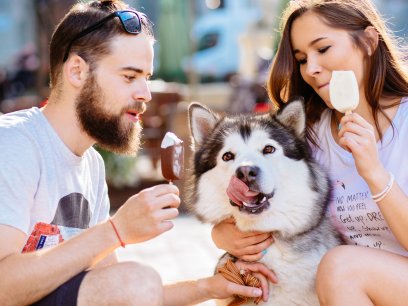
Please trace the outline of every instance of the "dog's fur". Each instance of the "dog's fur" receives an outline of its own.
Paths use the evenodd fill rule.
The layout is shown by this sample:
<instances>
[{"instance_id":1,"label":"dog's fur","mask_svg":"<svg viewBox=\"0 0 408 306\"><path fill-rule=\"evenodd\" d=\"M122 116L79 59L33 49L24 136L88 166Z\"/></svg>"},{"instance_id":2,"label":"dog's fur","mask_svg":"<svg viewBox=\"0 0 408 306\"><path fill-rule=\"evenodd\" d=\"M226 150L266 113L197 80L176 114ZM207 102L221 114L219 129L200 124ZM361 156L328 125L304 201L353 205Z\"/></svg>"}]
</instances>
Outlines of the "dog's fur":
<instances>
[{"instance_id":1,"label":"dog's fur","mask_svg":"<svg viewBox=\"0 0 408 306\"><path fill-rule=\"evenodd\" d=\"M341 243L338 236L325 214L331 194L328 177L311 157L305 138L305 115L304 104L300 99L289 103L277 113L254 114L237 116L222 116L197 103L192 103L189 108L190 129L193 140L194 159L189 187L188 207L201 221L215 224L233 215L237 226L242 231L255 231L272 232L274 241L260 261L276 273L279 283L275 285L271 283L268 305L319 305L315 290L315 277L318 264L328 249ZM251 189L261 193L255 205L235 205L229 199L226 192L231 176L243 177L238 173L243 166L257 171L251 180L244 180ZM222 265L230 254L225 254L217 265ZM227 159L225 154L233 153Z\"/></svg>"}]
</instances>

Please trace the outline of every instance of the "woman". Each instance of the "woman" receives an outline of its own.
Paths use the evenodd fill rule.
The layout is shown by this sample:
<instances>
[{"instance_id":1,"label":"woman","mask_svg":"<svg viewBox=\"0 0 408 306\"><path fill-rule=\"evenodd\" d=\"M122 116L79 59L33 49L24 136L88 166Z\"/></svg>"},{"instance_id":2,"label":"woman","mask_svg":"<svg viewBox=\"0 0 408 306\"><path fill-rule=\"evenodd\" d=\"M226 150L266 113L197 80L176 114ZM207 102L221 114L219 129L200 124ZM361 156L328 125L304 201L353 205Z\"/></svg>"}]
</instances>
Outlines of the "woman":
<instances>
[{"instance_id":1,"label":"woman","mask_svg":"<svg viewBox=\"0 0 408 306\"><path fill-rule=\"evenodd\" d=\"M333 195L328 214L348 245L329 250L318 268L316 288L321 305L405 305L408 296L406 278L408 271L408 158L405 152L408 145L408 96L408 77L403 59L395 41L370 0L299 0L289 2L282 23L282 38L269 76L268 90L273 103L279 108L292 97L301 96L305 98L307 117L306 136L317 161L329 171L333 184ZM272 242L268 233L240 233L234 226L232 220L227 220L214 227L212 235L217 246L244 260L259 260ZM329 95L329 84L332 72L338 70L352 70L356 76L359 87L360 102L353 113L345 115L333 109Z\"/></svg>"}]
</instances>

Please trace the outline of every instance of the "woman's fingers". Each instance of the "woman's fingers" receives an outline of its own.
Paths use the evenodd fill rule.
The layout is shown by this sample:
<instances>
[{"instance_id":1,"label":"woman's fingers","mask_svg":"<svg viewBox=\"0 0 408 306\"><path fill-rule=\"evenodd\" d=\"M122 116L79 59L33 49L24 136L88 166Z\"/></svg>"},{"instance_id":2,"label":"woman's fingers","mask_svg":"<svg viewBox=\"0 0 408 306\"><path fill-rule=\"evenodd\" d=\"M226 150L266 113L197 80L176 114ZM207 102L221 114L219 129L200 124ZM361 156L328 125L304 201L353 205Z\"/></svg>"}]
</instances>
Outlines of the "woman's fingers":
<instances>
[{"instance_id":1,"label":"woman's fingers","mask_svg":"<svg viewBox=\"0 0 408 306\"><path fill-rule=\"evenodd\" d=\"M258 244L269 239L270 239L273 241L272 237L270 233L265 233L253 232L253 235L245 237L246 238L242 240L245 244L246 245L253 245Z\"/></svg>"},{"instance_id":2,"label":"woman's fingers","mask_svg":"<svg viewBox=\"0 0 408 306\"><path fill-rule=\"evenodd\" d=\"M363 127L364 128L370 129L373 131L374 131L373 126L361 116L360 115L356 113L351 113L353 114L346 115L341 118L340 124L342 127L346 125L350 122L353 122Z\"/></svg>"},{"instance_id":3,"label":"woman's fingers","mask_svg":"<svg viewBox=\"0 0 408 306\"><path fill-rule=\"evenodd\" d=\"M236 262L236 264L239 269L245 270L249 272L254 276L260 280L262 292L262 297L265 302L268 300L269 292L269 284L268 280L273 283L276 284L278 281L276 275L262 263L254 262L255 263L244 262L240 260Z\"/></svg>"},{"instance_id":4,"label":"woman's fingers","mask_svg":"<svg viewBox=\"0 0 408 306\"><path fill-rule=\"evenodd\" d=\"M273 283L278 283L278 281L277 277L274 272L267 267L263 264L258 262L244 262L240 260L239 259L236 263L236 265L241 269L245 269L252 272L258 272L262 274Z\"/></svg>"},{"instance_id":5,"label":"woman's fingers","mask_svg":"<svg viewBox=\"0 0 408 306\"><path fill-rule=\"evenodd\" d=\"M258 235L249 237L244 239L243 242L244 245L248 246L247 248L248 254L252 254L263 251L264 250L268 248L273 242L273 237L268 233Z\"/></svg>"},{"instance_id":6,"label":"woman's fingers","mask_svg":"<svg viewBox=\"0 0 408 306\"><path fill-rule=\"evenodd\" d=\"M263 295L262 289L254 287L244 286L240 285L235 283L229 282L227 288L228 292L231 294L236 295L240 295L248 297L252 297L255 298L260 296Z\"/></svg>"},{"instance_id":7,"label":"woman's fingers","mask_svg":"<svg viewBox=\"0 0 408 306\"><path fill-rule=\"evenodd\" d=\"M257 261L263 257L266 253L268 248L273 242L273 237L269 234L262 234L260 235L252 236L241 240L236 242L236 252L235 256L243 260L248 261Z\"/></svg>"},{"instance_id":8,"label":"woman's fingers","mask_svg":"<svg viewBox=\"0 0 408 306\"><path fill-rule=\"evenodd\" d=\"M248 255L236 256L240 259L249 262L254 262L259 260L266 254L263 252L259 252L259 253Z\"/></svg>"},{"instance_id":9,"label":"woman's fingers","mask_svg":"<svg viewBox=\"0 0 408 306\"><path fill-rule=\"evenodd\" d=\"M262 274L260 273L256 273L252 273L252 275L257 278L258 278L261 283L262 295L262 297L265 302L268 300L269 294L269 286L267 278Z\"/></svg>"}]
</instances>

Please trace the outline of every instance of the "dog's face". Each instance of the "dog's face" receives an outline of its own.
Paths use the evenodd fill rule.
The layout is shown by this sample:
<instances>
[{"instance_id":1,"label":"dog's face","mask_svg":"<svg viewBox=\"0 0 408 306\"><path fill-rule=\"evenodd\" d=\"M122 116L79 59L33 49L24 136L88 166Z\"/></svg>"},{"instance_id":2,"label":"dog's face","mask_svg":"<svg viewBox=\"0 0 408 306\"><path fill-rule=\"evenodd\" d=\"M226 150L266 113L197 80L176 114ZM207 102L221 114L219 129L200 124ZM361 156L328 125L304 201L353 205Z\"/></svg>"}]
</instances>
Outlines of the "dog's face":
<instances>
[{"instance_id":1,"label":"dog's face","mask_svg":"<svg viewBox=\"0 0 408 306\"><path fill-rule=\"evenodd\" d=\"M317 195L312 189L317 189L312 180L310 158L304 138L305 122L304 107L302 101L293 101L276 114L258 114L233 117L220 117L199 104L192 104L189 109L190 127L194 142L195 153L192 179L191 202L192 210L204 221L216 223L232 215L242 230L280 231L286 233L302 230L303 221L306 217L309 221L314 208L308 206Z\"/></svg>"}]
</instances>

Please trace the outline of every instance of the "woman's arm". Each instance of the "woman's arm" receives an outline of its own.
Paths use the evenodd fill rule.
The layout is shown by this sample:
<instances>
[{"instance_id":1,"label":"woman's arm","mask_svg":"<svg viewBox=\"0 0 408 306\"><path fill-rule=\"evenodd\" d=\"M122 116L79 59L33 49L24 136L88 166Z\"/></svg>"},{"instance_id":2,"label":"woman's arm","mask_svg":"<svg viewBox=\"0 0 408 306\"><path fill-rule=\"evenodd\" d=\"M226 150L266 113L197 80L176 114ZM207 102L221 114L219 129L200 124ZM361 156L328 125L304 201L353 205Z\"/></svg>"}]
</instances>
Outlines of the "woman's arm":
<instances>
[{"instance_id":1,"label":"woman's arm","mask_svg":"<svg viewBox=\"0 0 408 306\"><path fill-rule=\"evenodd\" d=\"M385 188L390 181L391 173L384 167L379 158L374 128L366 120L356 113L344 116L341 121L342 128L339 132L339 144L344 148L349 150L353 155L358 173L365 180L369 187L372 195L380 194ZM408 215L408 197L399 186L397 181L394 181L393 185L386 196L377 203L382 214L391 230L403 247L408 250Z\"/></svg>"}]
</instances>

